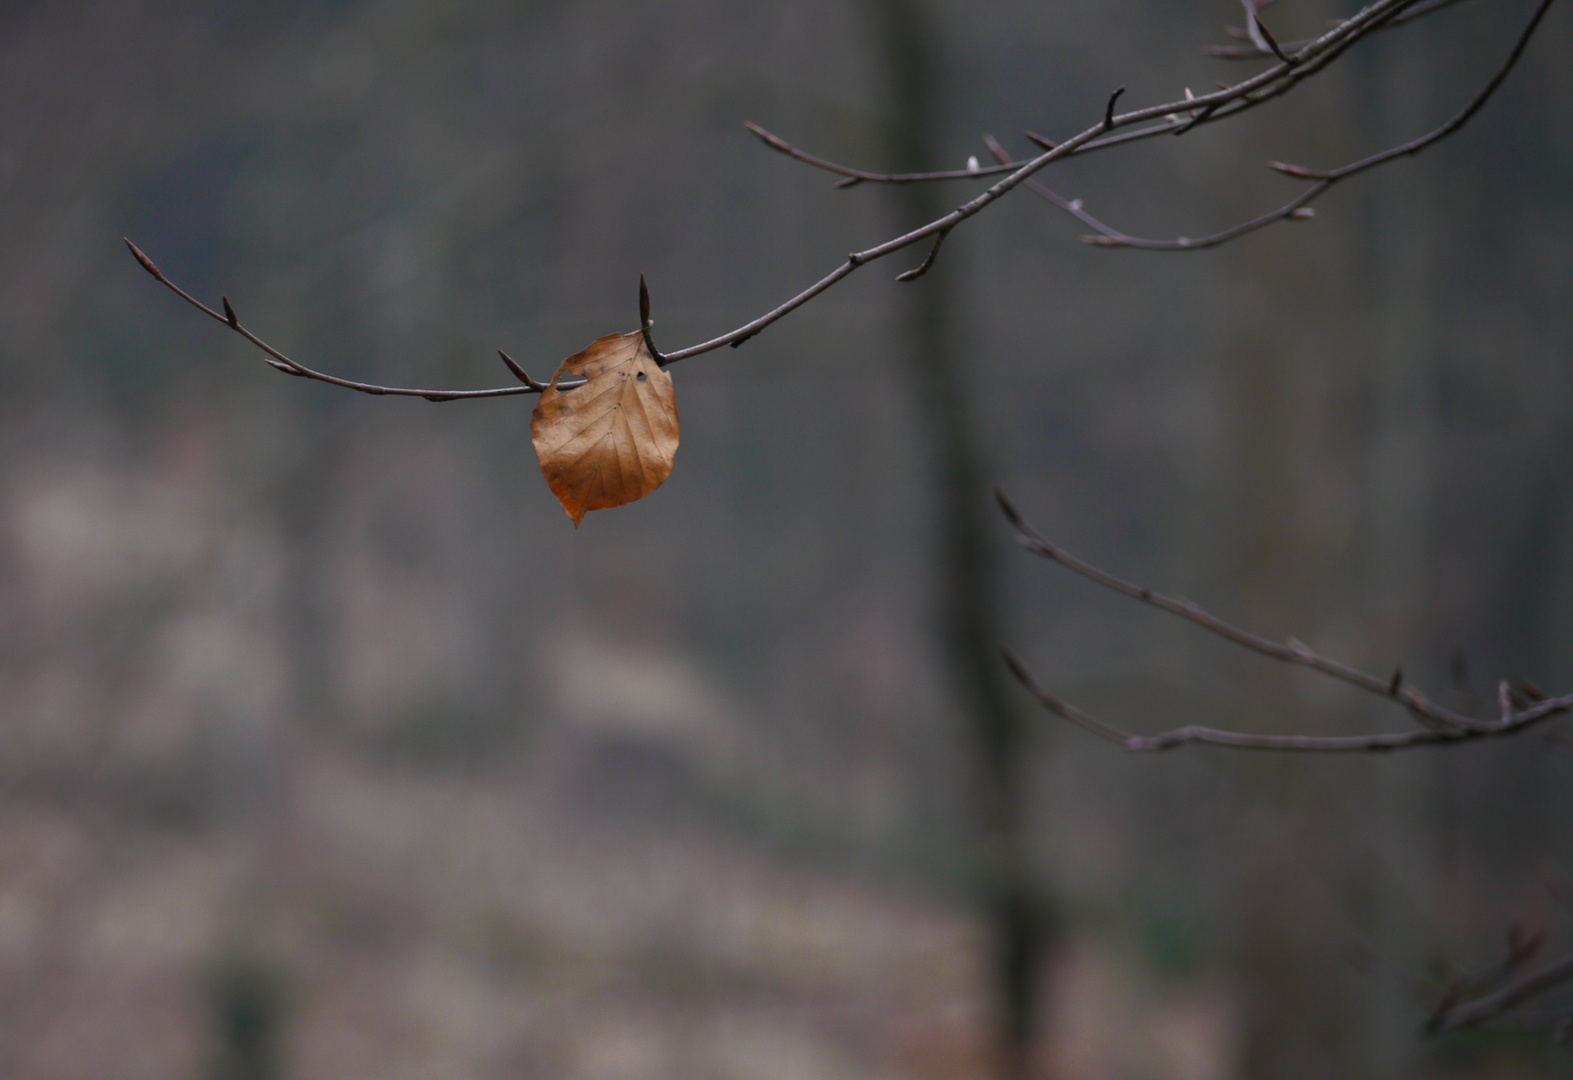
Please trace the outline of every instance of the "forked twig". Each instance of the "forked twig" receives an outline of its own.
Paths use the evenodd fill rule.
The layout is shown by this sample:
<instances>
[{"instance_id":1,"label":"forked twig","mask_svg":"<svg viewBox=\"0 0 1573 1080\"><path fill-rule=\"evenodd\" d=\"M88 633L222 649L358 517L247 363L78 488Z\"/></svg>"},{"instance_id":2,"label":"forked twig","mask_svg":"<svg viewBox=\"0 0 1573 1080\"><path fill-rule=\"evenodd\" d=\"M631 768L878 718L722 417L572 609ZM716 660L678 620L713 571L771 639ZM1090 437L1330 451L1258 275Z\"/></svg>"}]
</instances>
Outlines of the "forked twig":
<instances>
[{"instance_id":1,"label":"forked twig","mask_svg":"<svg viewBox=\"0 0 1573 1080\"><path fill-rule=\"evenodd\" d=\"M1203 52L1213 58L1237 60L1263 59L1275 53L1253 42L1249 30L1230 27L1229 32L1248 41L1250 45L1216 45L1204 47ZM1427 2L1417 4L1391 19L1378 29L1392 29L1460 2L1460 0L1427 0ZM1307 41L1292 41L1281 44L1282 49L1292 52L1304 46ZM1267 5L1259 2L1255 5L1258 11Z\"/></svg>"},{"instance_id":2,"label":"forked twig","mask_svg":"<svg viewBox=\"0 0 1573 1080\"><path fill-rule=\"evenodd\" d=\"M1221 245L1280 221L1306 219L1315 214L1310 204L1339 182L1404 156L1412 156L1460 130L1480 110L1506 79L1517 63L1553 0L1541 0L1507 57L1476 96L1453 118L1425 135L1334 170L1312 170L1279 162L1268 162L1269 167L1292 178L1316 182L1299 196L1273 211L1204 237L1163 240L1136 237L1117 230L1083 213L1075 215L1095 230L1095 234L1081 238L1086 242L1101 246L1171 251L1201 250ZM1067 209L1057 197L1035 185L1029 185L1035 193L1063 209Z\"/></svg>"},{"instance_id":3,"label":"forked twig","mask_svg":"<svg viewBox=\"0 0 1573 1080\"><path fill-rule=\"evenodd\" d=\"M1516 734L1573 709L1573 694L1519 705L1503 687L1501 715L1494 721L1482 721L1436 704L1404 680L1400 669L1386 680L1327 658L1292 637L1282 644L1250 633L1221 620L1187 599L1166 596L1108 573L1051 544L1029 526L1003 493L997 499L1024 547L1108 589L1177 616L1243 648L1278 661L1307 668L1403 706L1424 730L1361 736L1318 736L1253 734L1192 725L1153 736L1133 735L1094 718L1044 689L1018 657L1006 650L1003 658L1016 678L1053 713L1130 751L1157 751L1192 742L1255 750L1331 752L1378 752L1432 745L1446 745Z\"/></svg>"},{"instance_id":4,"label":"forked twig","mask_svg":"<svg viewBox=\"0 0 1573 1080\"><path fill-rule=\"evenodd\" d=\"M1271 161L1268 166L1293 178L1315 181L1312 187L1277 209L1204 237L1180 237L1170 240L1137 237L1110 226L1085 210L1081 199L1066 199L1034 179L1025 184L1033 193L1094 230L1082 240L1098 246L1163 251L1192 251L1213 248L1283 220L1309 220L1316 211L1309 205L1341 181L1403 156L1412 156L1461 129L1499 88L1516 64L1553 0L1541 0L1509 54L1480 92L1454 118L1425 135L1335 170L1318 171ZM992 136L985 136L985 142L998 164L972 172L881 174L858 171L815 157L750 124L771 148L817 167L848 175L856 174L858 181L905 183L980 175L1019 166ZM1130 133L1134 136L1167 132L1180 134L1211 120L1217 106L1197 107L1189 92L1185 108L1170 114L1168 125ZM1250 36L1261 41L1255 56L1276 55L1288 62L1294 62L1284 48L1270 49L1271 39L1255 14L1258 5L1242 0L1250 19ZM1400 13L1372 30L1385 29L1451 5L1459 0L1433 0ZM1028 131L1025 137L1048 150L1055 144ZM1107 145L1105 140L1093 140L1081 152ZM1290 51L1304 48L1306 41L1287 46Z\"/></svg>"}]
</instances>

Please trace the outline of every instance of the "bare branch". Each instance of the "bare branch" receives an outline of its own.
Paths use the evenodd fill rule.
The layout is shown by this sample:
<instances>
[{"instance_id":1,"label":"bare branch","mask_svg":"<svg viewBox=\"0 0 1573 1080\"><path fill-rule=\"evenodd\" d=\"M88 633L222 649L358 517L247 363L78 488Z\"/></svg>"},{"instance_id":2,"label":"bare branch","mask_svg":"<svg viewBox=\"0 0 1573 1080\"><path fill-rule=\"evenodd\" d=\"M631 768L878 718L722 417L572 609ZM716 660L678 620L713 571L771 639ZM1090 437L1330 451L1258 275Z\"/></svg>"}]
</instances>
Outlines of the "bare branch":
<instances>
[{"instance_id":1,"label":"bare branch","mask_svg":"<svg viewBox=\"0 0 1573 1080\"><path fill-rule=\"evenodd\" d=\"M1100 237L1094 239L1110 236L1114 231L1084 210L1082 199L1066 199L1050 189L1034 178L1025 181L1025 186L1032 192L1099 233ZM990 151L997 159L1008 160L1008 154L1000 144L991 136L986 135L983 140ZM1112 238L1104 242L1116 243Z\"/></svg>"},{"instance_id":2,"label":"bare branch","mask_svg":"<svg viewBox=\"0 0 1573 1080\"><path fill-rule=\"evenodd\" d=\"M1481 1025L1502 1016L1522 1004L1555 988L1573 981L1573 955L1569 955L1511 983L1494 993L1459 1006L1445 1002L1428 1020L1424 1029L1426 1034L1432 1035L1461 1028Z\"/></svg>"},{"instance_id":3,"label":"bare branch","mask_svg":"<svg viewBox=\"0 0 1573 1080\"><path fill-rule=\"evenodd\" d=\"M123 240L145 270L157 280L194 307L238 333L262 351L266 363L284 373L319 381L366 394L417 397L436 402L463 399L502 397L540 392L545 386L529 378L506 354L502 354L506 364L526 385L477 390L432 390L384 386L340 378L310 369L286 356L241 325L227 298L223 299L224 315L220 314L199 301L166 277L152 261L128 239ZM560 388L581 385L581 381L561 384Z\"/></svg>"},{"instance_id":4,"label":"bare branch","mask_svg":"<svg viewBox=\"0 0 1573 1080\"><path fill-rule=\"evenodd\" d=\"M1525 935L1519 924L1515 922L1509 925L1507 953L1503 960L1484 971L1467 976L1453 974L1447 975L1425 1026L1427 1032L1433 1031L1451 1011L1464 1001L1480 998L1500 988L1521 971L1540 951L1545 941L1545 932Z\"/></svg>"},{"instance_id":5,"label":"bare branch","mask_svg":"<svg viewBox=\"0 0 1573 1080\"><path fill-rule=\"evenodd\" d=\"M1260 77L1232 87L1224 86L1219 94L1195 99L1188 90L1186 102L1165 114L1165 122L1118 135L1107 135L1080 143L1070 156L1162 134L1183 134L1198 125L1222 119L1276 97L1321 68L1358 37L1443 7L1457 0L1432 0L1430 4L1398 3L1377 12L1375 4L1348 21L1336 24L1335 32L1360 23L1359 33L1325 46L1329 36L1295 44L1288 53L1272 41L1256 14L1259 5L1242 0L1250 19L1250 35L1260 43L1262 55L1277 55L1282 63L1270 71L1280 76L1276 85L1261 86ZM1328 179L1276 210L1207 237L1160 240L1132 236L1105 224L1084 211L1079 200L1064 200L1039 183L1027 183L1031 190L1095 230L1083 240L1103 246L1164 250L1197 250L1217 246L1281 220L1302 220L1315 216L1310 204L1337 181ZM984 169L900 174L876 173L855 169L807 153L751 123L748 128L775 151L845 177L838 187L864 182L903 183L964 178L1023 168L1034 162L1017 162L991 144L999 164ZM1421 145L1398 148L1389 156L1415 152L1458 128L1488 98L1513 66L1550 0L1545 0L1511 57L1481 96L1448 131L1435 134ZM1116 119L1112 110L1123 88L1109 98L1102 132L1151 116L1151 109ZM1028 131L1027 137L1047 152L1059 149L1052 141ZM1297 72L1291 70L1316 57L1320 48L1320 60ZM1363 167L1337 176L1338 180L1372 165L1355 163ZM1178 121L1183 112L1189 119Z\"/></svg>"},{"instance_id":6,"label":"bare branch","mask_svg":"<svg viewBox=\"0 0 1573 1080\"><path fill-rule=\"evenodd\" d=\"M708 341L665 354L666 365L725 346L739 345L841 281L859 267L949 231L977 214L1054 161L1080 153L1177 130L1168 117L1183 111L1192 113L1191 124L1216 121L1260 105L1284 93L1327 66L1355 42L1414 5L1418 0L1375 0L1363 9L1256 75L1213 93L1115 115L1113 110L1120 93L1111 96L1101 121L1028 161L989 168L988 175L1006 174L978 195L935 220L871 248L849 254L845 261L814 283L765 314ZM170 282L134 245L131 251L154 277L204 313L222 321L265 353L271 366L288 373L369 394L421 397L434 402L538 392L529 384L484 390L431 390L391 387L339 378L306 367L286 357L238 323L213 311ZM750 129L771 147L805 162L840 173L847 182L884 179L882 175L847 169L800 152L751 124ZM1150 121L1163 121L1116 135L1115 129L1143 125ZM959 175L974 177L986 171L967 169ZM912 174L904 179L915 180L927 174Z\"/></svg>"},{"instance_id":7,"label":"bare branch","mask_svg":"<svg viewBox=\"0 0 1573 1080\"><path fill-rule=\"evenodd\" d=\"M1203 52L1214 58L1234 60L1262 59L1273 54L1272 50L1252 41L1248 46L1214 45L1204 47ZM1462 0L1428 0L1412 7L1387 21L1378 30L1392 29L1460 2ZM1288 52L1293 52L1308 44L1308 40L1286 42L1281 47ZM1251 34L1247 29L1227 28L1232 35L1251 41ZM1255 6L1258 12L1267 4L1258 2Z\"/></svg>"},{"instance_id":8,"label":"bare branch","mask_svg":"<svg viewBox=\"0 0 1573 1080\"><path fill-rule=\"evenodd\" d=\"M810 165L846 177L836 187L850 187L863 182L899 184L947 180L964 180L1008 173L1020 167L1022 163L1010 163L973 170L965 169L903 174L877 173L848 167L807 153L752 122L745 122L745 127L771 149Z\"/></svg>"},{"instance_id":9,"label":"bare branch","mask_svg":"<svg viewBox=\"0 0 1573 1080\"><path fill-rule=\"evenodd\" d=\"M1354 752L1377 753L1428 746L1440 746L1512 735L1573 709L1573 695L1547 701L1512 717L1509 723L1462 731L1428 730L1360 736L1318 736L1253 734L1192 725L1153 736L1139 736L1110 726L1056 697L1040 685L1020 660L1007 651L1003 655L1011 671L1049 710L1067 720L1132 752L1162 751L1188 743L1204 743L1237 749L1282 752Z\"/></svg>"},{"instance_id":10,"label":"bare branch","mask_svg":"<svg viewBox=\"0 0 1573 1080\"><path fill-rule=\"evenodd\" d=\"M1518 61L1553 0L1541 0L1510 53L1477 95L1452 119L1423 136L1334 170L1312 170L1279 162L1268 162L1269 167L1293 178L1316 181L1314 185L1297 197L1275 210L1205 237L1160 240L1135 237L1108 226L1086 215L1076 215L1095 229L1096 235L1082 237L1085 242L1107 247L1126 247L1146 250L1189 251L1215 247L1280 221L1310 218L1315 211L1308 205L1339 182L1404 156L1412 156L1458 131L1479 111L1505 80ZM1059 206L1056 199L1035 187L1034 192ZM1242 0L1249 10L1251 0Z\"/></svg>"},{"instance_id":11,"label":"bare branch","mask_svg":"<svg viewBox=\"0 0 1573 1080\"><path fill-rule=\"evenodd\" d=\"M1281 644L1255 635L1217 618L1187 599L1166 596L1129 582L1081 560L1045 540L1024 519L1006 496L996 493L1001 508L1018 533L1018 539L1026 549L1063 566L1101 586L1194 623L1236 645L1278 661L1307 667L1386 699L1401 701L1411 713L1454 729L1487 729L1483 722L1431 702L1412 686L1404 685L1400 672L1390 679L1373 676L1324 657L1292 638Z\"/></svg>"},{"instance_id":12,"label":"bare branch","mask_svg":"<svg viewBox=\"0 0 1573 1080\"><path fill-rule=\"evenodd\" d=\"M1378 752L1430 745L1441 745L1515 734L1573 709L1573 695L1543 700L1519 709L1510 705L1496 721L1482 721L1439 705L1402 680L1401 670L1385 680L1323 656L1291 637L1281 644L1255 635L1219 619L1187 599L1166 596L1127 581L1094 566L1049 543L1028 525L1004 495L997 496L1003 511L1016 528L1023 546L1103 587L1179 617L1241 647L1280 662L1302 666L1403 706L1424 730L1364 736L1259 735L1192 725L1155 736L1138 736L1108 725L1073 707L1043 688L1020 660L1007 652L1005 661L1017 678L1052 712L1131 751L1153 751L1193 742L1256 750L1336 752Z\"/></svg>"},{"instance_id":13,"label":"bare branch","mask_svg":"<svg viewBox=\"0 0 1573 1080\"><path fill-rule=\"evenodd\" d=\"M1224 119L1280 96L1336 59L1348 47L1370 33L1393 24L1418 5L1416 0L1373 3L1349 19L1334 24L1333 30L1319 38L1306 40L1286 49L1290 59L1237 85L1219 84L1220 93L1168 106L1156 106L1113 119L1116 128L1160 117L1166 122L1116 134L1109 134L1078 145L1069 157L1160 135L1181 134L1200 123ZM857 169L811 154L752 123L745 125L768 146L794 159L844 177L837 187L850 187L863 182L903 184L991 175L1030 164L1026 160L978 170L948 170L912 173L880 173ZM1058 148L1055 143L1035 133L1025 132L1026 137L1048 151ZM1168 117L1186 109L1194 113L1191 122L1177 125Z\"/></svg>"},{"instance_id":14,"label":"bare branch","mask_svg":"<svg viewBox=\"0 0 1573 1080\"><path fill-rule=\"evenodd\" d=\"M842 280L859 267L951 229L980 212L1049 164L1097 145L1115 145L1109 130L1161 119L1184 110L1201 109L1214 119L1264 103L1319 71L1374 27L1413 4L1417 0L1377 0L1279 63L1235 85L1210 94L1113 115L1111 108L1102 121L1019 166L969 201L925 225L869 249L849 254L846 261L803 291L766 314L709 341L666 354L669 363L748 339ZM1134 139L1174 130L1167 120L1159 126L1130 133ZM781 152L821 167L829 164L789 147ZM851 179L856 171L838 167L834 170ZM857 180L876 179L878 174L858 174ZM1232 111L1222 111L1220 107L1235 103L1238 107ZM773 136L766 144L780 150Z\"/></svg>"}]
</instances>

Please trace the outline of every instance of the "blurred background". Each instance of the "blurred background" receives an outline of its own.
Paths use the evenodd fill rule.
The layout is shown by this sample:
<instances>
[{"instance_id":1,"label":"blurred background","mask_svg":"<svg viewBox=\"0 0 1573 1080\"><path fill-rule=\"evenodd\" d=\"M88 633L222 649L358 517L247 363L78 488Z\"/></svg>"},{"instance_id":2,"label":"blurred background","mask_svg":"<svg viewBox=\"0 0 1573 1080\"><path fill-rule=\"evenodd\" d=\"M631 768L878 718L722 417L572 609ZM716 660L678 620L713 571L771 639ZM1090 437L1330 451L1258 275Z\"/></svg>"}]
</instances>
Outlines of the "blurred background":
<instances>
[{"instance_id":1,"label":"blurred background","mask_svg":"<svg viewBox=\"0 0 1573 1080\"><path fill-rule=\"evenodd\" d=\"M1054 1077L1062 1080L1564 1076L1570 1059L1541 1034L1418 1036L1437 970L1495 963L1512 919L1568 945L1573 918L1548 885L1573 868L1573 759L1554 731L1491 745L1355 760L1250 758L1202 748L1134 758L1044 715L996 666L1008 644L1057 692L1110 722L1149 733L1187 722L1312 734L1405 728L1402 712L1248 655L1017 550L989 492L1002 487L1049 538L1114 571L1367 668L1404 673L1450 705L1490 709L1499 677L1573 690L1573 315L1573 72L1564 55L1573 12L1557 6L1501 94L1454 140L1334 190L1317 215L1205 253L1147 254L1082 246L1079 226L1022 190L953 234L933 273L908 286L890 280L922 253L867 269L751 342L673 368L685 430L673 477L652 497L571 527L536 468L525 398L446 404L364 397L272 373L245 343L157 286L125 253L129 235L176 281L306 363L356 379L425 386L507 386L498 346L540 378L599 335L635 327L638 274L649 276L659 346L692 345L771 308L841 260L977 189L846 189L750 138L749 119L812 151L862 167L960 168L990 132L1021 154L1023 127L1061 138L1094 122L1115 85L1141 106L1257 70L1201 54L1241 12L1227 0L1028 3L414 0L233 3L8 0L0 12L0 1074L13 1078L532 1078L575 1080ZM1043 180L1131 233L1198 236L1275 206L1301 190L1263 160L1334 166L1424 131L1457 111L1507 52L1527 5L1477 0L1367 43L1295 95L1244 120L1053 167ZM1312 36L1348 6L1285 0L1267 18L1279 40Z\"/></svg>"}]
</instances>

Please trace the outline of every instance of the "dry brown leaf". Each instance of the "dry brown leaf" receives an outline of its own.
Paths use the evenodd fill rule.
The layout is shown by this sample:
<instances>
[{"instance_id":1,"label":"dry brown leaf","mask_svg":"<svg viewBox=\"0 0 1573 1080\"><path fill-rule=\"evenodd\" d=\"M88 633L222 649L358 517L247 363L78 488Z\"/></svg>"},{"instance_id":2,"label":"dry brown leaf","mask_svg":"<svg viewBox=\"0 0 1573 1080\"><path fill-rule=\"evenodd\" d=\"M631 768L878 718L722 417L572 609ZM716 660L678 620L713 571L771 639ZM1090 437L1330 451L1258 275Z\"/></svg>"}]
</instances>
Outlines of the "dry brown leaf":
<instances>
[{"instance_id":1,"label":"dry brown leaf","mask_svg":"<svg viewBox=\"0 0 1573 1080\"><path fill-rule=\"evenodd\" d=\"M679 423L671 377L654 361L639 331L602 337L561 364L533 410L530 430L543 474L576 528L587 511L619 506L638 499L656 489L670 475L679 439ZM560 379L587 378L586 384L560 392L556 387Z\"/></svg>"}]
</instances>

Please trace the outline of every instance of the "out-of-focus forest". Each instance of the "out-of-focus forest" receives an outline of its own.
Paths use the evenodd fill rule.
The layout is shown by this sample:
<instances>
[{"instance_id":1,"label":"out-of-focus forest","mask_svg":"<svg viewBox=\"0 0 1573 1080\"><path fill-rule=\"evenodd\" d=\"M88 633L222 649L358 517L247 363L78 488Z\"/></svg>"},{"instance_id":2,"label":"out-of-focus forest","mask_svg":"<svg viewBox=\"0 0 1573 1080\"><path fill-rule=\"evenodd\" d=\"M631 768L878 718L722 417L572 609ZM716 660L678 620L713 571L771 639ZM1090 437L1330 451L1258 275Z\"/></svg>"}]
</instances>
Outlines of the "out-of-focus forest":
<instances>
[{"instance_id":1,"label":"out-of-focus forest","mask_svg":"<svg viewBox=\"0 0 1573 1080\"><path fill-rule=\"evenodd\" d=\"M960 168L988 131L1024 154L1023 127L1060 138L1095 122L1115 85L1143 106L1252 71L1201 54L1241 12L1234 2L738 3L668 0L227 3L9 0L0 13L0 1071L12 1078L975 1079L996 1070L994 929L978 902L984 774L951 646L935 399L967 421L995 633L1070 701L1137 731L1197 722L1259 731L1358 732L1407 724L1401 712L1236 650L1022 554L986 492L1000 486L1056 543L1262 632L1412 680L1450 703L1494 702L1499 677L1573 689L1573 129L1568 6L1556 7L1502 92L1454 139L1334 190L1317 214L1209 252L1143 254L1082 246L1079 227L1021 189L956 232L927 278L900 286L881 262L749 342L672 367L685 429L673 477L647 500L570 525L540 477L527 430L531 397L444 404L363 397L270 372L245 343L156 286L120 245L129 235L174 279L306 363L369 381L427 386L506 386L497 346L539 378L599 335L636 327L638 274L648 275L661 346L691 345L763 313L861 247L920 223L910 193L866 184L846 191L747 136L745 119L849 165ZM1061 725L1013 688L1034 924L1032 1069L1063 1080L1550 1076L1570 1059L1542 1034L1419 1035L1435 970L1495 963L1511 920L1573 940L1548 881L1573 868L1573 759L1555 729L1497 743L1357 759L1244 757L1202 747L1138 758ZM1289 99L1237 121L1053 166L1039 178L1134 234L1199 235L1275 206L1301 190L1264 160L1335 166L1428 129L1460 108L1510 47L1522 4L1475 0L1370 41ZM1285 0L1270 10L1279 39L1312 36L1349 5ZM955 382L935 388L912 364L939 309ZM942 210L977 187L928 189Z\"/></svg>"}]
</instances>

